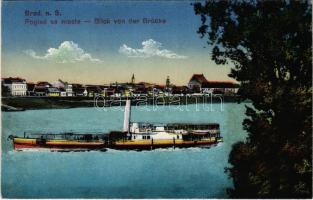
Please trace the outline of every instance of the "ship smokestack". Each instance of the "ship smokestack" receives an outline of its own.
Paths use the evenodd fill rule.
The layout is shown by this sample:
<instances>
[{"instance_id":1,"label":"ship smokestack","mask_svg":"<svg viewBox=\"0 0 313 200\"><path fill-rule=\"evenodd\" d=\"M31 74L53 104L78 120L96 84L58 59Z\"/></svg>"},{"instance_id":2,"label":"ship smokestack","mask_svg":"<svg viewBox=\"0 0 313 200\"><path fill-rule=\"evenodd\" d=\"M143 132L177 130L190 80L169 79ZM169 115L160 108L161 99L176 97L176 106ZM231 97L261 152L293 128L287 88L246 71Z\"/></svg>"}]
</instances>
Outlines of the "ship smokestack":
<instances>
[{"instance_id":1,"label":"ship smokestack","mask_svg":"<svg viewBox=\"0 0 313 200\"><path fill-rule=\"evenodd\" d=\"M131 101L130 100L126 100L126 103L124 113L124 122L123 131L125 132L129 132L130 118L131 105Z\"/></svg>"}]
</instances>

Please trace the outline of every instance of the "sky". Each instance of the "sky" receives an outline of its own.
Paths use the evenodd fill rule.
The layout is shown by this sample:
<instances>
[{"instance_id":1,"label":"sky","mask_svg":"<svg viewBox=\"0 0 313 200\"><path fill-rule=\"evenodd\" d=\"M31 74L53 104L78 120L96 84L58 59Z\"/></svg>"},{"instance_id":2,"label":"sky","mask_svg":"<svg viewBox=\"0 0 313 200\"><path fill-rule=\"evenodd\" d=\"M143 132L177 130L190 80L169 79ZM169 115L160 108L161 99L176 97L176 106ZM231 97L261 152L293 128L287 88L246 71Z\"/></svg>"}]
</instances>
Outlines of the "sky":
<instances>
[{"instance_id":1,"label":"sky","mask_svg":"<svg viewBox=\"0 0 313 200\"><path fill-rule=\"evenodd\" d=\"M227 75L230 71L230 66L216 65L210 58L210 51L211 47L207 46L206 39L201 39L197 31L201 22L200 17L195 15L189 1L73 1L4 1L2 7L2 77L17 76L22 77L31 82L46 80L50 82L55 82L59 79L73 83L100 84L115 82L129 82L133 73L137 82L142 81L164 84L168 75L172 83L179 85L186 85L193 73L203 73L209 81L233 81ZM143 23L143 18L150 19L159 19L166 23ZM95 24L95 18L110 20L110 24ZM28 11L34 13L40 11L40 16L27 16ZM117 19L125 20L125 24L114 24ZM62 21L76 23L79 19L81 24L62 24ZM129 23L129 19L139 20L137 24ZM33 24L39 20L44 24ZM52 20L57 20L57 24L51 24Z\"/></svg>"}]
</instances>

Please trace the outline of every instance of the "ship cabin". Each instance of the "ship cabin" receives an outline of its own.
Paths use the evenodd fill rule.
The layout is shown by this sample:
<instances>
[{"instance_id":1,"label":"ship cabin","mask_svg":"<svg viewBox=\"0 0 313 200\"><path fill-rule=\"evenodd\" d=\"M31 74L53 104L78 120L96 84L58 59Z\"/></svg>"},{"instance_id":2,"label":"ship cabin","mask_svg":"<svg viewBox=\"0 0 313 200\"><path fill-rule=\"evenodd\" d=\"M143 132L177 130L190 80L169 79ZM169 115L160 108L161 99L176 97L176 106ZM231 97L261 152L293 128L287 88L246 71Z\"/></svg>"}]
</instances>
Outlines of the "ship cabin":
<instances>
[{"instance_id":1,"label":"ship cabin","mask_svg":"<svg viewBox=\"0 0 313 200\"><path fill-rule=\"evenodd\" d=\"M59 134L53 133L35 133L25 132L24 134L24 138L31 138L39 140L47 141L48 140L59 140L78 141L103 141L107 139L107 135L105 134L91 133L93 134L82 134L70 132L63 133Z\"/></svg>"},{"instance_id":2,"label":"ship cabin","mask_svg":"<svg viewBox=\"0 0 313 200\"><path fill-rule=\"evenodd\" d=\"M216 138L220 138L219 124L215 123L200 124L184 123L159 124L145 123L131 123L130 126L131 139L134 140L173 140L171 139L180 140L202 140Z\"/></svg>"}]
</instances>

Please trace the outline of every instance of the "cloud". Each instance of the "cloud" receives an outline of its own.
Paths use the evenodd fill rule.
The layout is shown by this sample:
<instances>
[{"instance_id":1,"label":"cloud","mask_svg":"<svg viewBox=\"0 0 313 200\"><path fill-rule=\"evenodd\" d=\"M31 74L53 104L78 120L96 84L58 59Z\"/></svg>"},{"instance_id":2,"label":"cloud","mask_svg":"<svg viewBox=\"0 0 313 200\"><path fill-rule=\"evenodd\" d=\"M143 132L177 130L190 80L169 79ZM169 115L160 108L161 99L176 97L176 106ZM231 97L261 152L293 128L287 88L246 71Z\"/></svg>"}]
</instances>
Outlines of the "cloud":
<instances>
[{"instance_id":1,"label":"cloud","mask_svg":"<svg viewBox=\"0 0 313 200\"><path fill-rule=\"evenodd\" d=\"M56 61L54 62L61 63L74 63L84 61L97 62L101 62L101 60L96 58L94 58L88 53L87 53L75 43L72 41L65 41L60 44L58 48L49 48L46 53L45 55L41 56L37 55L35 51L31 49L25 50L24 53L36 59L47 60Z\"/></svg>"},{"instance_id":2,"label":"cloud","mask_svg":"<svg viewBox=\"0 0 313 200\"><path fill-rule=\"evenodd\" d=\"M147 58L152 57L162 57L172 59L184 59L188 57L181 55L179 55L169 50L165 49L160 49L162 48L162 44L159 42L152 40L154 39L148 39L150 40L143 41L142 44L142 48L140 49L134 49L124 44L119 48L119 53L120 53L129 57Z\"/></svg>"}]
</instances>

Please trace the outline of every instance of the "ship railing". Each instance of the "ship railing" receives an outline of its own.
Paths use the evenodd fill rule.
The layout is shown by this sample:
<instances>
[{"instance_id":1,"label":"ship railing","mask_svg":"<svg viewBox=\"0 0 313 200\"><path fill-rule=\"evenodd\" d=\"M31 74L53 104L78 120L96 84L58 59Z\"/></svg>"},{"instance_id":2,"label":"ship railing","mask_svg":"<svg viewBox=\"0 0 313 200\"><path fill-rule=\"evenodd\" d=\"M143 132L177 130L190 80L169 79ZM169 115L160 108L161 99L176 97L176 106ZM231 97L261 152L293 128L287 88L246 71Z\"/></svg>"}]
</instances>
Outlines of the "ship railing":
<instances>
[{"instance_id":1,"label":"ship railing","mask_svg":"<svg viewBox=\"0 0 313 200\"><path fill-rule=\"evenodd\" d=\"M161 126L164 127L165 130L178 129L186 129L184 130L191 129L193 130L198 129L204 130L207 129L219 129L219 124L217 123L198 123L200 124L194 123L168 123L150 122L131 122L131 125L135 123L137 124L139 128L149 128L154 129Z\"/></svg>"},{"instance_id":2,"label":"ship railing","mask_svg":"<svg viewBox=\"0 0 313 200\"><path fill-rule=\"evenodd\" d=\"M102 141L107 139L107 134L85 134L67 133L55 134L49 133L45 134L41 133L24 133L24 138L34 138L50 140L61 140L80 141Z\"/></svg>"}]
</instances>

